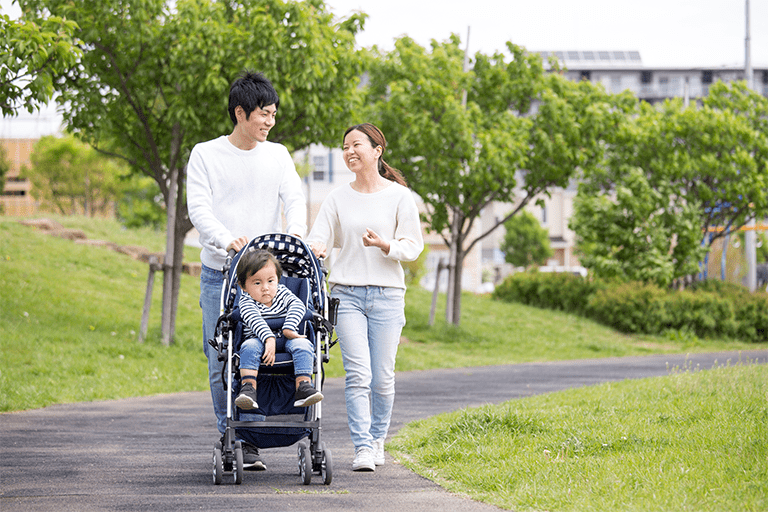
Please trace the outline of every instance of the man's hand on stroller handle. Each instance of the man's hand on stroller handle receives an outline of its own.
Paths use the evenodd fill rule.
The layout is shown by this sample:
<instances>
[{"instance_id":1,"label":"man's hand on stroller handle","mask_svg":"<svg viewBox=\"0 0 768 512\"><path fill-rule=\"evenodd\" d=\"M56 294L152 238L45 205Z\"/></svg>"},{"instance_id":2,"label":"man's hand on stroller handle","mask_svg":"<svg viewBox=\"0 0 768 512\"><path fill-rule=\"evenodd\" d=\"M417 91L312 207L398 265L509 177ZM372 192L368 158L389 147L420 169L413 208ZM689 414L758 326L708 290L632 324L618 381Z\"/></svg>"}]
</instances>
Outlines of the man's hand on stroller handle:
<instances>
[{"instance_id":1,"label":"man's hand on stroller handle","mask_svg":"<svg viewBox=\"0 0 768 512\"><path fill-rule=\"evenodd\" d=\"M271 337L266 340L264 348L264 352L262 358L263 363L268 366L272 366L275 362L276 340L274 337Z\"/></svg>"},{"instance_id":2,"label":"man's hand on stroller handle","mask_svg":"<svg viewBox=\"0 0 768 512\"><path fill-rule=\"evenodd\" d=\"M226 250L228 252L232 250L239 252L244 247L248 244L248 238L244 236L238 238L233 240L227 245Z\"/></svg>"}]
</instances>

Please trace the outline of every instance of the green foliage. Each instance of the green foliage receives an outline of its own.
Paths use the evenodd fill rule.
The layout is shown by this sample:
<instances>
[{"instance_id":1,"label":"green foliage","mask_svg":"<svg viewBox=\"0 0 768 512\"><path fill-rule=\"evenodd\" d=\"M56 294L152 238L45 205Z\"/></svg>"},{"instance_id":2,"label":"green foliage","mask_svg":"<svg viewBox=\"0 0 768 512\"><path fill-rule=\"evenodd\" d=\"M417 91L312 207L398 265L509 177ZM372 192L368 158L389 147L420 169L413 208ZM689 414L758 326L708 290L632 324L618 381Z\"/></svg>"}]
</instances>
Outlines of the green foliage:
<instances>
[{"instance_id":1,"label":"green foliage","mask_svg":"<svg viewBox=\"0 0 768 512\"><path fill-rule=\"evenodd\" d=\"M164 325L170 330L182 266L178 250L191 226L185 201L186 163L194 144L231 132L232 126L227 110L229 86L245 68L262 72L272 81L281 98L278 124L271 130L270 141L285 143L293 151L314 142L333 142L349 121L362 69L362 59L354 46L354 36L362 27L363 15L337 23L322 0L244 0L236 3L207 0L127 0L113 3L99 0L18 0L27 20L59 15L77 22L77 44L82 53L77 66L54 83L61 103L68 105L63 117L69 128L96 149L125 160L134 171L154 179L163 195L163 202L173 208L166 253L174 255L172 277L163 283L170 288ZM173 332L163 333L170 342Z\"/></svg>"},{"instance_id":2,"label":"green foliage","mask_svg":"<svg viewBox=\"0 0 768 512\"><path fill-rule=\"evenodd\" d=\"M538 307L565 311L582 315L622 332L661 335L684 332L700 338L725 338L756 342L768 341L768 293L761 292L751 293L744 287L713 280L704 281L688 290L678 291L660 288L654 284L632 281L627 282L586 279L576 275L532 272L512 274L495 288L493 299L521 303Z\"/></svg>"},{"instance_id":3,"label":"green foliage","mask_svg":"<svg viewBox=\"0 0 768 512\"><path fill-rule=\"evenodd\" d=\"M658 107L642 103L634 116L629 116L607 140L606 166L586 169L574 206L575 213L570 225L576 234L582 263L598 276L652 282L666 287L673 280L696 272L695 267L709 247L701 247L704 233L713 227L729 227L731 231L744 225L752 218L763 218L768 212L768 135L765 130L768 99L745 88L744 83L716 84L701 106L694 104L684 108L680 100L669 100ZM709 245L728 231L723 230L707 241Z\"/></svg>"},{"instance_id":4,"label":"green foliage","mask_svg":"<svg viewBox=\"0 0 768 512\"><path fill-rule=\"evenodd\" d=\"M527 305L576 313L585 313L589 298L597 291L608 286L602 281L585 279L578 275L567 273L546 273L535 271L516 273L506 279L496 287L492 295L494 299L510 302L520 302Z\"/></svg>"},{"instance_id":5,"label":"green foliage","mask_svg":"<svg viewBox=\"0 0 768 512\"><path fill-rule=\"evenodd\" d=\"M81 53L76 44L75 33L78 27L75 22L56 16L51 16L39 21L27 20L11 20L8 15L0 14L0 110L4 117L16 115L21 108L31 112L48 102L54 93L54 82L56 78L74 66Z\"/></svg>"},{"instance_id":6,"label":"green foliage","mask_svg":"<svg viewBox=\"0 0 768 512\"><path fill-rule=\"evenodd\" d=\"M671 187L666 183L652 184L638 167L627 171L622 182L617 184L612 196L598 194L592 195L582 189L574 202L574 213L569 223L577 236L581 264L599 278L649 282L667 287L674 278L696 273L698 263L707 250L700 243L700 227L697 221L698 211L694 201L681 203L669 208L662 208L662 204L670 199Z\"/></svg>"},{"instance_id":7,"label":"green foliage","mask_svg":"<svg viewBox=\"0 0 768 512\"><path fill-rule=\"evenodd\" d=\"M163 229L165 221L165 211L163 197L156 183L151 178L135 176L127 180L124 192L117 204L117 217L126 228L134 228L147 226L157 230Z\"/></svg>"},{"instance_id":8,"label":"green foliage","mask_svg":"<svg viewBox=\"0 0 768 512\"><path fill-rule=\"evenodd\" d=\"M503 404L462 410L414 422L402 428L386 448L412 469L452 491L511 511L546 510L574 511L595 510L693 510L710 511L767 509L768 503L762 484L768 476L768 438L766 434L768 365L741 361L735 365L722 366L708 371L674 368L669 376L605 384L514 400Z\"/></svg>"},{"instance_id":9,"label":"green foliage","mask_svg":"<svg viewBox=\"0 0 768 512\"><path fill-rule=\"evenodd\" d=\"M585 82L573 83L556 73L545 73L539 56L507 42L508 55L500 52L491 55L475 54L471 71L464 71L464 54L457 35L441 43L434 41L427 50L406 36L397 40L393 51L383 55L376 53L369 74L367 118L381 127L389 141L387 161L400 169L426 205L425 219L430 230L440 234L456 255L449 282L460 283L463 259L476 243L530 202L553 187L566 187L579 169L596 165L602 160L603 146L601 138L612 129L625 110L626 97L607 95L602 88ZM493 202L509 202L513 198L522 198L512 213L475 238L473 230L483 208ZM451 311L459 309L461 294L457 293ZM458 324L458 315L453 314L453 322Z\"/></svg>"},{"instance_id":10,"label":"green foliage","mask_svg":"<svg viewBox=\"0 0 768 512\"><path fill-rule=\"evenodd\" d=\"M517 267L527 267L544 263L553 253L549 243L548 231L543 228L536 217L525 209L508 220L503 224L506 232L500 247L501 251L505 254L505 261Z\"/></svg>"},{"instance_id":11,"label":"green foliage","mask_svg":"<svg viewBox=\"0 0 768 512\"><path fill-rule=\"evenodd\" d=\"M124 187L122 179L128 172L125 166L96 152L93 148L69 135L64 137L44 136L35 143L31 157L31 167L25 167L22 171L22 176L29 179L32 185L32 195L45 206L63 214L82 213L91 216L96 213L108 213L117 198L122 197Z\"/></svg>"}]
</instances>

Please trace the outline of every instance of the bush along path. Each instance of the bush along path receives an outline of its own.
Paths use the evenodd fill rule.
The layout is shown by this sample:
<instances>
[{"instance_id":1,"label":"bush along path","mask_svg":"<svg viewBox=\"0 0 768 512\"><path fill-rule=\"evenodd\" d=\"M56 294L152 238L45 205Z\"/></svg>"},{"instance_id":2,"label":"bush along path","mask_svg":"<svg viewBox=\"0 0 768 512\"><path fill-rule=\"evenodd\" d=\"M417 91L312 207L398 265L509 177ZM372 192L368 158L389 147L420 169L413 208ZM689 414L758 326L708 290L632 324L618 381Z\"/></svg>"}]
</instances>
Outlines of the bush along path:
<instances>
[{"instance_id":1,"label":"bush along path","mask_svg":"<svg viewBox=\"0 0 768 512\"><path fill-rule=\"evenodd\" d=\"M511 275L494 290L493 297L499 300L570 312L584 316L625 333L662 334L672 331L704 338L729 338L758 343L768 342L768 293L763 291L749 292L745 287L716 280L701 281L684 290L670 290L639 282L615 283L589 279L570 274L523 272Z\"/></svg>"}]
</instances>

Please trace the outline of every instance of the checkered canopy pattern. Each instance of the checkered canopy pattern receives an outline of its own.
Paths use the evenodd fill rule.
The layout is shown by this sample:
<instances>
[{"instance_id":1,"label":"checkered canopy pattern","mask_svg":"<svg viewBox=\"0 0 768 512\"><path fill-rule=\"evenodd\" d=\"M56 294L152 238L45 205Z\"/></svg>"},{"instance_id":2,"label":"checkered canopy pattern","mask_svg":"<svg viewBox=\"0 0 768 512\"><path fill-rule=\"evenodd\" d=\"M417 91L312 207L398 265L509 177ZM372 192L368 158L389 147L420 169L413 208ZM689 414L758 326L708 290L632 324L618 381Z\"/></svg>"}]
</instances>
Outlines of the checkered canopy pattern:
<instances>
[{"instance_id":1,"label":"checkered canopy pattern","mask_svg":"<svg viewBox=\"0 0 768 512\"><path fill-rule=\"evenodd\" d=\"M232 259L230 275L228 279L228 293L233 299L237 292L237 284L236 269L240 258L245 252L254 248L259 249L266 249L273 253L280 263L284 276L299 278L306 278L310 279L311 305L315 310L322 313L325 303L324 276L321 265L308 246L299 238L292 235L280 233L270 233L254 238Z\"/></svg>"}]
</instances>

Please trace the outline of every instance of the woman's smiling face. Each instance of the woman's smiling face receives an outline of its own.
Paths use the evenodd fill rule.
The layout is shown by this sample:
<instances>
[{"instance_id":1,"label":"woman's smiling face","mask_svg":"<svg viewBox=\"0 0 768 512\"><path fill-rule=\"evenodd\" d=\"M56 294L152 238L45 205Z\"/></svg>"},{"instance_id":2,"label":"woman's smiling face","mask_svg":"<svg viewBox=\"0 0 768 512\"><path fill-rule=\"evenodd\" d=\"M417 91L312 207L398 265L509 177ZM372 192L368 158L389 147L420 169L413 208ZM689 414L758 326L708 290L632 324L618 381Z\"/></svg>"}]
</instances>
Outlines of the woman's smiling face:
<instances>
[{"instance_id":1,"label":"woman's smiling face","mask_svg":"<svg viewBox=\"0 0 768 512\"><path fill-rule=\"evenodd\" d=\"M380 146L373 147L371 142L367 135L357 130L353 130L345 136L342 148L343 152L343 158L346 165L351 171L358 172L362 170L371 169L378 173L378 160L381 156L382 150Z\"/></svg>"}]
</instances>

